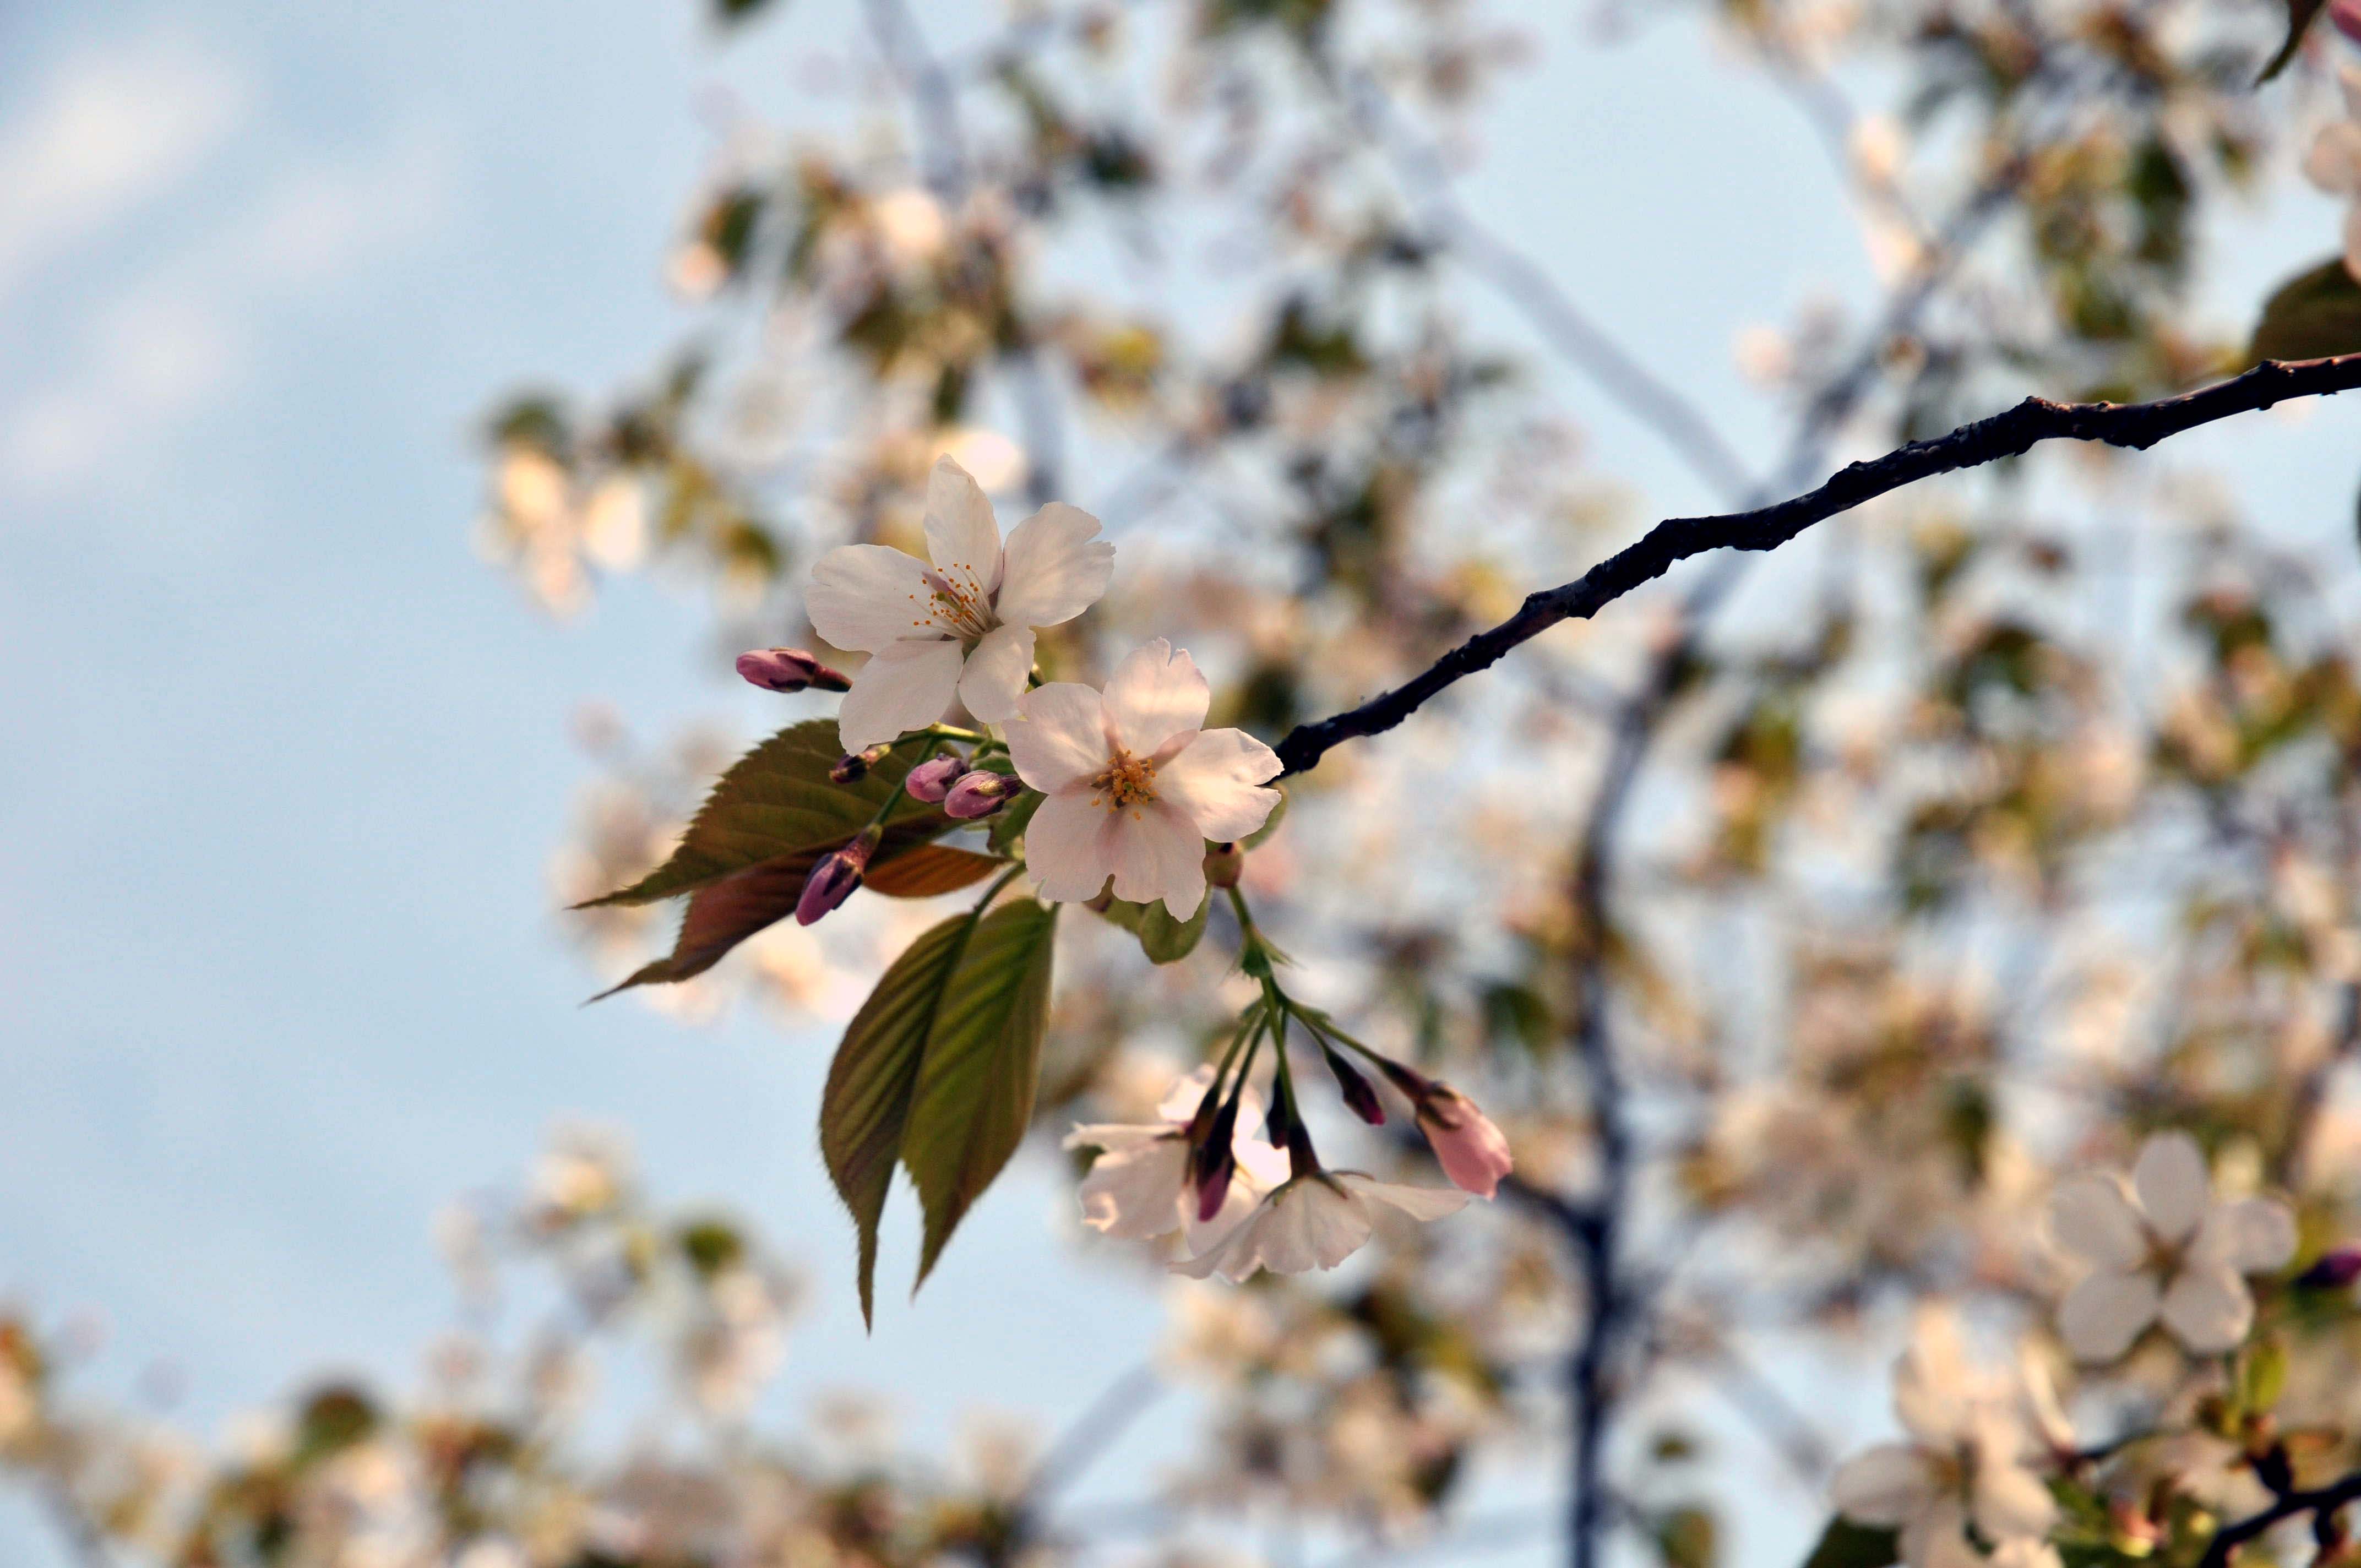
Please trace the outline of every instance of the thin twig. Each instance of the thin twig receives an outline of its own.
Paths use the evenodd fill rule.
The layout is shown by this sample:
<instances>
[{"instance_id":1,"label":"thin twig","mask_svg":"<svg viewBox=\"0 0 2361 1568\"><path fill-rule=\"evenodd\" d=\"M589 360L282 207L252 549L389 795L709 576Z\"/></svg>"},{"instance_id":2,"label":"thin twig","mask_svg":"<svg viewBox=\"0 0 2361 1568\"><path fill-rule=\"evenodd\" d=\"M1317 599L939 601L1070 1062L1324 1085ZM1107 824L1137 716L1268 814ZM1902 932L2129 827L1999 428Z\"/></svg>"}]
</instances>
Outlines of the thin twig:
<instances>
[{"instance_id":1,"label":"thin twig","mask_svg":"<svg viewBox=\"0 0 2361 1568\"><path fill-rule=\"evenodd\" d=\"M2020 456L2046 440L2075 439L2140 450L2191 429L2301 397L2329 395L2361 386L2361 354L2293 362L2266 361L2235 378L2190 393L2141 404L2064 403L2032 397L2002 413L1842 469L1811 492L1752 510L1664 521L1638 542L1601 563L1576 581L1530 595L1515 616L1455 647L1406 684L1345 712L1295 728L1276 748L1288 774L1304 773L1337 743L1390 730L1441 691L1563 620L1587 618L1686 558L1721 549L1767 551L1785 543L1814 524L1928 477Z\"/></svg>"},{"instance_id":2,"label":"thin twig","mask_svg":"<svg viewBox=\"0 0 2361 1568\"><path fill-rule=\"evenodd\" d=\"M2269 1507L2257 1514L2224 1526L2213 1535L2196 1568L2226 1568L2235 1551L2286 1519L2309 1513L2316 1516L2338 1509L2361 1497L2361 1472L2356 1472L2327 1486L2306 1491L2291 1491L2279 1496Z\"/></svg>"}]
</instances>

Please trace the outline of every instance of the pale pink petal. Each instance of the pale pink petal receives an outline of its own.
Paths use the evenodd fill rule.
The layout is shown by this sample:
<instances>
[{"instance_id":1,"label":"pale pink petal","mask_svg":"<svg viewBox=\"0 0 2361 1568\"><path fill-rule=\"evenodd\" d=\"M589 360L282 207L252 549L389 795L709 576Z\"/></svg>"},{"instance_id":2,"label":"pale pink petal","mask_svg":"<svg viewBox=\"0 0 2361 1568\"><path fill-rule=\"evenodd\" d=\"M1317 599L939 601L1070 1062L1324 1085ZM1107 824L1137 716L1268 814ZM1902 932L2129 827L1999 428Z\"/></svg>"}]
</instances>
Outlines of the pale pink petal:
<instances>
[{"instance_id":1,"label":"pale pink petal","mask_svg":"<svg viewBox=\"0 0 2361 1568\"><path fill-rule=\"evenodd\" d=\"M2268 1272L2284 1267L2293 1257L2298 1241L2295 1215L2286 1204L2269 1198L2253 1198L2213 1205L2207 1214L2193 1249L2196 1255L2220 1261L2240 1274Z\"/></svg>"},{"instance_id":2,"label":"pale pink petal","mask_svg":"<svg viewBox=\"0 0 2361 1568\"><path fill-rule=\"evenodd\" d=\"M1945 1496L1938 1498L1904 1527L1899 1543L1904 1561L1911 1568L1986 1568L1984 1558L1965 1537L1966 1515L1963 1504Z\"/></svg>"},{"instance_id":3,"label":"pale pink petal","mask_svg":"<svg viewBox=\"0 0 2361 1568\"><path fill-rule=\"evenodd\" d=\"M2336 195L2350 195L2361 191L2361 126L2346 121L2326 126L2313 141L2301 168L2306 179L2321 191Z\"/></svg>"},{"instance_id":4,"label":"pale pink petal","mask_svg":"<svg viewBox=\"0 0 2361 1568\"><path fill-rule=\"evenodd\" d=\"M1221 1207L1210 1221L1199 1220L1194 1189L1184 1190L1177 1207L1185 1246L1191 1255L1209 1250L1256 1212L1278 1183L1260 1181L1248 1175L1243 1168L1234 1174Z\"/></svg>"},{"instance_id":5,"label":"pale pink petal","mask_svg":"<svg viewBox=\"0 0 2361 1568\"><path fill-rule=\"evenodd\" d=\"M1291 1177L1291 1160L1286 1151L1248 1135L1246 1128L1262 1121L1259 1108L1250 1113L1242 1106L1239 1122L1240 1130L1234 1142L1234 1149L1240 1173L1266 1191L1281 1185Z\"/></svg>"},{"instance_id":6,"label":"pale pink petal","mask_svg":"<svg viewBox=\"0 0 2361 1568\"><path fill-rule=\"evenodd\" d=\"M1188 817L1159 801L1126 806L1089 807L1104 817L1115 897L1139 903L1163 901L1173 918L1185 920L1193 915L1204 897L1203 841Z\"/></svg>"},{"instance_id":7,"label":"pale pink petal","mask_svg":"<svg viewBox=\"0 0 2361 1568\"><path fill-rule=\"evenodd\" d=\"M1210 704L1210 688L1187 651L1175 652L1167 640L1159 637L1130 654L1117 667L1104 688L1105 718L1110 740L1116 746L1142 759L1153 756L1169 740L1202 727Z\"/></svg>"},{"instance_id":8,"label":"pale pink petal","mask_svg":"<svg viewBox=\"0 0 2361 1568\"><path fill-rule=\"evenodd\" d=\"M2361 68L2349 63L2340 66L2338 78L2340 91L2349 120L2361 121ZM2336 8L2340 13L2346 8L2340 5ZM2351 32L2348 26L2345 30Z\"/></svg>"},{"instance_id":9,"label":"pale pink petal","mask_svg":"<svg viewBox=\"0 0 2361 1568\"><path fill-rule=\"evenodd\" d=\"M1831 1503L1839 1513L1857 1523L1878 1528L1898 1528L1926 1508L1935 1497L1940 1483L1927 1456L1916 1447L1895 1443L1877 1444L1849 1458L1837 1471L1831 1486Z\"/></svg>"},{"instance_id":10,"label":"pale pink petal","mask_svg":"<svg viewBox=\"0 0 2361 1568\"><path fill-rule=\"evenodd\" d=\"M2243 1279L2228 1265L2192 1257L2177 1272L2164 1296L2161 1311L2166 1325L2191 1353L2214 1355L2233 1349L2244 1340L2253 1320L2253 1300Z\"/></svg>"},{"instance_id":11,"label":"pale pink petal","mask_svg":"<svg viewBox=\"0 0 2361 1568\"><path fill-rule=\"evenodd\" d=\"M2154 1277L2145 1273L2122 1273L2102 1270L2083 1279L2068 1293L2059 1312L2059 1330L2070 1349L2081 1361L2096 1363L2112 1361L2121 1356L2156 1318L2159 1308L2159 1290Z\"/></svg>"},{"instance_id":12,"label":"pale pink petal","mask_svg":"<svg viewBox=\"0 0 2361 1568\"><path fill-rule=\"evenodd\" d=\"M1268 1212L1266 1207L1257 1209L1230 1229L1220 1240L1208 1249L1172 1262L1169 1266L1172 1272L1201 1279L1211 1277L1217 1273L1235 1283L1250 1276L1259 1265L1256 1258L1257 1233Z\"/></svg>"},{"instance_id":13,"label":"pale pink petal","mask_svg":"<svg viewBox=\"0 0 2361 1568\"><path fill-rule=\"evenodd\" d=\"M1104 772L1108 763L1100 693L1078 683L1052 683L1026 693L1019 700L1019 716L1006 722L1005 732L1013 764L1021 781L1048 795L1088 780Z\"/></svg>"},{"instance_id":14,"label":"pale pink petal","mask_svg":"<svg viewBox=\"0 0 2361 1568\"><path fill-rule=\"evenodd\" d=\"M2017 1537L2001 1541L1986 1561L1988 1568L2063 1568L2062 1559L2057 1549L2046 1541L2031 1537Z\"/></svg>"},{"instance_id":15,"label":"pale pink petal","mask_svg":"<svg viewBox=\"0 0 2361 1568\"><path fill-rule=\"evenodd\" d=\"M1017 716L1033 663L1036 636L1027 627L1005 624L988 632L967 656L959 688L959 697L975 718L985 724L1004 724Z\"/></svg>"},{"instance_id":16,"label":"pale pink petal","mask_svg":"<svg viewBox=\"0 0 2361 1568\"><path fill-rule=\"evenodd\" d=\"M1086 1225L1120 1239L1147 1240L1181 1229L1181 1196L1185 1186L1188 1146L1184 1137L1170 1134L1158 1140L1124 1151L1101 1153L1078 1190Z\"/></svg>"},{"instance_id":17,"label":"pale pink petal","mask_svg":"<svg viewBox=\"0 0 2361 1568\"><path fill-rule=\"evenodd\" d=\"M1027 866L1041 897L1051 902L1086 902L1098 896L1114 869L1110 814L1093 805L1087 794L1049 794L1027 825L1025 835Z\"/></svg>"},{"instance_id":18,"label":"pale pink petal","mask_svg":"<svg viewBox=\"0 0 2361 1568\"><path fill-rule=\"evenodd\" d=\"M1945 1302L1929 1302L1916 1313L1910 1346L1897 1360L1893 1387L1893 1399L1896 1414L1907 1431L1930 1445L1949 1448L1967 1437L1973 1410L1971 1401L1972 1376L1960 1335L1956 1312Z\"/></svg>"},{"instance_id":19,"label":"pale pink petal","mask_svg":"<svg viewBox=\"0 0 2361 1568\"><path fill-rule=\"evenodd\" d=\"M932 616L934 589L925 579L925 564L901 551L873 544L855 544L830 550L812 567L805 610L818 636L836 648L875 652L902 639L923 640L944 635Z\"/></svg>"},{"instance_id":20,"label":"pale pink petal","mask_svg":"<svg viewBox=\"0 0 2361 1568\"><path fill-rule=\"evenodd\" d=\"M1977 1529L1990 1540L1997 1541L2021 1537L2043 1538L2059 1517L2057 1502L2040 1478L2025 1466L1985 1454L1977 1467L1971 1510Z\"/></svg>"},{"instance_id":21,"label":"pale pink petal","mask_svg":"<svg viewBox=\"0 0 2361 1568\"><path fill-rule=\"evenodd\" d=\"M1052 503L1017 525L1009 534L1005 550L1005 570L994 613L1004 624L1040 627L1058 625L1079 616L1104 595L1112 578L1115 546L1095 537L1101 527L1098 520L1071 504Z\"/></svg>"},{"instance_id":22,"label":"pale pink petal","mask_svg":"<svg viewBox=\"0 0 2361 1568\"><path fill-rule=\"evenodd\" d=\"M876 652L856 674L840 708L840 740L848 753L859 751L938 722L950 706L956 690L961 661L959 644L945 641L891 643Z\"/></svg>"},{"instance_id":23,"label":"pale pink petal","mask_svg":"<svg viewBox=\"0 0 2361 1568\"><path fill-rule=\"evenodd\" d=\"M1430 1188L1382 1182L1362 1173L1347 1171L1335 1173L1335 1179L1361 1197L1387 1204L1415 1219L1427 1223L1458 1212L1470 1200L1470 1193L1453 1188Z\"/></svg>"},{"instance_id":24,"label":"pale pink petal","mask_svg":"<svg viewBox=\"0 0 2361 1568\"><path fill-rule=\"evenodd\" d=\"M1203 730L1157 770L1156 784L1159 794L1191 817L1202 838L1222 843L1244 838L1259 828L1280 798L1278 791L1258 787L1282 770L1278 755L1261 741L1235 729Z\"/></svg>"},{"instance_id":25,"label":"pale pink petal","mask_svg":"<svg viewBox=\"0 0 2361 1568\"><path fill-rule=\"evenodd\" d=\"M948 457L939 459L930 475L924 525L929 555L936 568L956 587L982 601L1001 581L1001 538L990 502L973 478L958 464Z\"/></svg>"},{"instance_id":26,"label":"pale pink petal","mask_svg":"<svg viewBox=\"0 0 2361 1568\"><path fill-rule=\"evenodd\" d=\"M2047 1214L2052 1237L2065 1250L2104 1269L2122 1271L2135 1267L2146 1256L2147 1243L2141 1220L2120 1179L2111 1174L2089 1173L2062 1182L2052 1195Z\"/></svg>"},{"instance_id":27,"label":"pale pink petal","mask_svg":"<svg viewBox=\"0 0 2361 1568\"><path fill-rule=\"evenodd\" d=\"M1177 1079L1157 1107L1157 1114L1170 1124L1184 1125L1192 1120L1213 1080L1214 1070L1213 1064L1202 1064ZM1259 1108L1251 1113L1242 1104L1239 1115L1241 1126L1258 1119ZM1246 1092L1252 1097L1250 1086Z\"/></svg>"},{"instance_id":28,"label":"pale pink petal","mask_svg":"<svg viewBox=\"0 0 2361 1568\"><path fill-rule=\"evenodd\" d=\"M2178 1244L2192 1235L2211 1202L2211 1179L2206 1159L2197 1141L2186 1132L2168 1131L2150 1135L2143 1145L2133 1172L2133 1182L2150 1231L2167 1244Z\"/></svg>"},{"instance_id":29,"label":"pale pink petal","mask_svg":"<svg viewBox=\"0 0 2361 1568\"><path fill-rule=\"evenodd\" d=\"M1334 1267L1367 1242L1374 1229L1368 1212L1356 1197L1315 1178L1298 1182L1290 1190L1309 1263L1296 1261L1301 1255L1291 1250L1288 1259L1292 1268L1273 1261L1267 1264L1276 1272L1300 1272L1312 1265L1323 1270Z\"/></svg>"}]
</instances>

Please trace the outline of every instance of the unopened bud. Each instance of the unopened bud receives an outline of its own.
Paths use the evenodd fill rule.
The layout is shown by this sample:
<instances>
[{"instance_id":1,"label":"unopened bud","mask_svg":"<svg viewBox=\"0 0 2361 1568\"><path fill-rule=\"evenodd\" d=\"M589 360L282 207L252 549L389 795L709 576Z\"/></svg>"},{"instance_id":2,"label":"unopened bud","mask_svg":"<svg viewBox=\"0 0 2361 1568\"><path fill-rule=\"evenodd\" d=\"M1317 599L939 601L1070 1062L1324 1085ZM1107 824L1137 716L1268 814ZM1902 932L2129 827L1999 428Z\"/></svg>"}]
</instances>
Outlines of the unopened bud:
<instances>
[{"instance_id":1,"label":"unopened bud","mask_svg":"<svg viewBox=\"0 0 2361 1568\"><path fill-rule=\"evenodd\" d=\"M2340 1289L2350 1286L2357 1279L2361 1279L2361 1246L2347 1245L2334 1249L2323 1255L2293 1280L2295 1288L2308 1289Z\"/></svg>"},{"instance_id":2,"label":"unopened bud","mask_svg":"<svg viewBox=\"0 0 2361 1568\"><path fill-rule=\"evenodd\" d=\"M831 768L829 774L831 781L839 784L851 784L864 779L872 767L883 760L891 751L890 745L878 744L857 753L844 753Z\"/></svg>"},{"instance_id":3,"label":"unopened bud","mask_svg":"<svg viewBox=\"0 0 2361 1568\"><path fill-rule=\"evenodd\" d=\"M1235 1167L1234 1139L1241 1096L1234 1091L1214 1113L1203 1141L1192 1152L1193 1177L1197 1187L1199 1221L1209 1222L1219 1213L1227 1197Z\"/></svg>"},{"instance_id":4,"label":"unopened bud","mask_svg":"<svg viewBox=\"0 0 2361 1568\"><path fill-rule=\"evenodd\" d=\"M1386 1120L1385 1111L1369 1080L1332 1047L1323 1041L1323 1053L1328 1066L1337 1080L1345 1104L1367 1125L1382 1125Z\"/></svg>"},{"instance_id":5,"label":"unopened bud","mask_svg":"<svg viewBox=\"0 0 2361 1568\"><path fill-rule=\"evenodd\" d=\"M1002 810L1025 786L1015 776L982 770L968 772L957 779L943 799L944 810L954 818L969 820L989 817Z\"/></svg>"},{"instance_id":6,"label":"unopened bud","mask_svg":"<svg viewBox=\"0 0 2361 1568\"><path fill-rule=\"evenodd\" d=\"M821 858L808 874L797 902L796 916L799 925L809 926L841 905L862 884L868 862L882 836L873 827L849 843Z\"/></svg>"},{"instance_id":7,"label":"unopened bud","mask_svg":"<svg viewBox=\"0 0 2361 1568\"><path fill-rule=\"evenodd\" d=\"M1433 1082L1417 1102L1417 1119L1447 1177L1460 1189L1488 1199L1495 1197L1499 1180L1512 1173L1512 1161L1507 1140L1499 1128L1466 1097L1441 1082Z\"/></svg>"},{"instance_id":8,"label":"unopened bud","mask_svg":"<svg viewBox=\"0 0 2361 1568\"><path fill-rule=\"evenodd\" d=\"M2361 44L2361 0L2331 0L2329 15L2333 25L2348 38Z\"/></svg>"},{"instance_id":9,"label":"unopened bud","mask_svg":"<svg viewBox=\"0 0 2361 1568\"><path fill-rule=\"evenodd\" d=\"M905 779L905 790L911 798L928 804L939 804L947 797L953 784L966 768L966 762L957 755L943 755L928 760L911 770Z\"/></svg>"},{"instance_id":10,"label":"unopened bud","mask_svg":"<svg viewBox=\"0 0 2361 1568\"><path fill-rule=\"evenodd\" d=\"M1202 864L1203 873L1210 887L1217 889L1229 889L1237 885L1243 873L1245 856L1243 850L1235 842L1224 842L1215 845L1205 853Z\"/></svg>"},{"instance_id":11,"label":"unopened bud","mask_svg":"<svg viewBox=\"0 0 2361 1568\"><path fill-rule=\"evenodd\" d=\"M818 662L809 652L792 648L774 648L744 652L736 659L736 671L751 684L774 692L793 693L810 688L840 693L850 689L850 677Z\"/></svg>"}]
</instances>

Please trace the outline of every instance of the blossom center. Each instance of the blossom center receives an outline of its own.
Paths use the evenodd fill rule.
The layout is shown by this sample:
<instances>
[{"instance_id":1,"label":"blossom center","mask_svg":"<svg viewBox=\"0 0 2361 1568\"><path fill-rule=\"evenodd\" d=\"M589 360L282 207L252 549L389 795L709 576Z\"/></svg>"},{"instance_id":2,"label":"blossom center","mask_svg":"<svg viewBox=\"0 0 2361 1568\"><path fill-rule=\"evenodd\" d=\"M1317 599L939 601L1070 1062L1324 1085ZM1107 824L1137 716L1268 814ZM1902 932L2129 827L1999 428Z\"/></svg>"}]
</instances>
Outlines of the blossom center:
<instances>
[{"instance_id":1,"label":"blossom center","mask_svg":"<svg viewBox=\"0 0 2361 1568\"><path fill-rule=\"evenodd\" d=\"M966 563L957 563L947 568L927 571L924 578L929 591L924 604L927 619L962 641L972 644L996 626L992 599L974 566Z\"/></svg>"},{"instance_id":2,"label":"blossom center","mask_svg":"<svg viewBox=\"0 0 2361 1568\"><path fill-rule=\"evenodd\" d=\"M1156 765L1152 760L1141 760L1126 751L1117 751L1105 769L1090 781L1095 805L1103 802L1115 810L1155 801L1158 797L1154 783Z\"/></svg>"}]
</instances>

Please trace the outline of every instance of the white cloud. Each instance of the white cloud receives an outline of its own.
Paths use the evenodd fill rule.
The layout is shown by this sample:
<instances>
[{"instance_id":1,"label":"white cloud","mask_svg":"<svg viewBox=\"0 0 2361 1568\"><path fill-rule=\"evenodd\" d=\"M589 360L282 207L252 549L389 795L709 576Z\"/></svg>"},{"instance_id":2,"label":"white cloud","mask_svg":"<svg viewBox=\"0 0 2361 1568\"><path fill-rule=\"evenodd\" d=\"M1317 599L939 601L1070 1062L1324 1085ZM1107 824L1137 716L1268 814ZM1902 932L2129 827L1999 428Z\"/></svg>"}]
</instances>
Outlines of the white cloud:
<instances>
[{"instance_id":1,"label":"white cloud","mask_svg":"<svg viewBox=\"0 0 2361 1568\"><path fill-rule=\"evenodd\" d=\"M27 105L0 126L0 299L35 268L131 212L198 168L246 120L250 98L244 74L224 60L178 41L159 38L67 59L56 67Z\"/></svg>"},{"instance_id":2,"label":"white cloud","mask_svg":"<svg viewBox=\"0 0 2361 1568\"><path fill-rule=\"evenodd\" d=\"M51 492L92 477L116 456L146 448L179 422L238 393L252 367L258 339L293 305L328 295L357 270L414 244L432 230L445 211L454 159L447 137L414 127L363 159L284 170L254 199L88 317L81 350L65 374L37 389L0 418L0 480Z\"/></svg>"}]
</instances>

